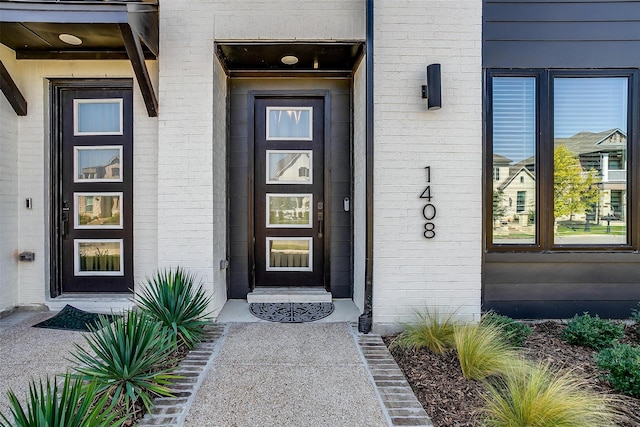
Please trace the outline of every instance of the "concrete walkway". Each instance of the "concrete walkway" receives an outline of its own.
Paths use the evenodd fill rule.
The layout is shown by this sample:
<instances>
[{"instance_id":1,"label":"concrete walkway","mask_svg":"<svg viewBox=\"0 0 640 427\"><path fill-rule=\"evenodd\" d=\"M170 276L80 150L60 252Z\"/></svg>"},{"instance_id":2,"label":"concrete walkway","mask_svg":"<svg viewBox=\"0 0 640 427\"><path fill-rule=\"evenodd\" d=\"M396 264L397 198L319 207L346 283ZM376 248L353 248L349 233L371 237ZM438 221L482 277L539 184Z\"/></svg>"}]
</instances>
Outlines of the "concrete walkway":
<instances>
[{"instance_id":1,"label":"concrete walkway","mask_svg":"<svg viewBox=\"0 0 640 427\"><path fill-rule=\"evenodd\" d=\"M174 398L156 399L156 409L140 422L139 426L186 426L193 427L216 426L433 426L379 336L359 334L354 325L347 322L288 324L258 322L214 324L208 329L207 338L183 360L176 373L184 377L174 385ZM0 410L6 410L6 390L8 386L24 394L29 378L64 372L70 363L66 358L76 342L83 342L83 333L31 328L30 326L54 313L15 314L0 320Z\"/></svg>"}]
</instances>

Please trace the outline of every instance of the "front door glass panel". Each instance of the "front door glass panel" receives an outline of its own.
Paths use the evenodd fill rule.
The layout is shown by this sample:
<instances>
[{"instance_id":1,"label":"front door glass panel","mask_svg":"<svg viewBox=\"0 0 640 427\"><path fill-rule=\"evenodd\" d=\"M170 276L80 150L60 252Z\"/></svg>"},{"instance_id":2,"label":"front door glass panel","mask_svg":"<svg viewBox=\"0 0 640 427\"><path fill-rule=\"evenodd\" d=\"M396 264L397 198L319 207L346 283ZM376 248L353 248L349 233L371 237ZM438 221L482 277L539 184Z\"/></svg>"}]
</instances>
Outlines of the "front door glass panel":
<instances>
[{"instance_id":1,"label":"front door glass panel","mask_svg":"<svg viewBox=\"0 0 640 427\"><path fill-rule=\"evenodd\" d=\"M96 228L123 228L121 207L122 205L122 192L116 193L74 193L75 201L74 205L75 209L75 221L74 226L78 229L83 228L87 229Z\"/></svg>"},{"instance_id":2,"label":"front door glass panel","mask_svg":"<svg viewBox=\"0 0 640 427\"><path fill-rule=\"evenodd\" d=\"M312 266L309 261L312 256L312 238L298 237L289 237L281 238L271 237L267 239L267 257L269 260L267 267L267 271L312 271Z\"/></svg>"},{"instance_id":3,"label":"front door glass panel","mask_svg":"<svg viewBox=\"0 0 640 427\"><path fill-rule=\"evenodd\" d=\"M123 135L123 99L74 99L74 135L78 136L97 135Z\"/></svg>"},{"instance_id":4,"label":"front door glass panel","mask_svg":"<svg viewBox=\"0 0 640 427\"><path fill-rule=\"evenodd\" d=\"M312 154L312 150L267 150L266 154L267 158L267 174L266 176L267 184L313 184Z\"/></svg>"},{"instance_id":5,"label":"front door glass panel","mask_svg":"<svg viewBox=\"0 0 640 427\"><path fill-rule=\"evenodd\" d=\"M267 110L266 135L267 140L299 140L312 141L313 117L311 107L281 107L269 106Z\"/></svg>"},{"instance_id":6,"label":"front door glass panel","mask_svg":"<svg viewBox=\"0 0 640 427\"><path fill-rule=\"evenodd\" d=\"M266 227L295 228L311 228L312 224L312 216L310 212L313 198L312 194L275 194L267 193L267 199L268 219Z\"/></svg>"},{"instance_id":7,"label":"front door glass panel","mask_svg":"<svg viewBox=\"0 0 640 427\"><path fill-rule=\"evenodd\" d=\"M122 146L74 146L74 182L122 182L122 177L121 170Z\"/></svg>"},{"instance_id":8,"label":"front door glass panel","mask_svg":"<svg viewBox=\"0 0 640 427\"><path fill-rule=\"evenodd\" d=\"M121 260L122 255L123 243L122 239L101 239L99 240L75 239L75 275L80 276L123 276L123 264Z\"/></svg>"}]
</instances>

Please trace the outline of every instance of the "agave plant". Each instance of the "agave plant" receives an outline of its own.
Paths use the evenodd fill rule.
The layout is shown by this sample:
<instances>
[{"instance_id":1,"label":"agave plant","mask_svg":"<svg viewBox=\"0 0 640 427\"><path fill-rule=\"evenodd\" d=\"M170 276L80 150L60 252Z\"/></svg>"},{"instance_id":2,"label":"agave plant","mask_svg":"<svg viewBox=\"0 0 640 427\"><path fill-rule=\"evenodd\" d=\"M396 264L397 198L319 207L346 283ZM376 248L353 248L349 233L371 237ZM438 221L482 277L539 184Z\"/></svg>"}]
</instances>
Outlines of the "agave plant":
<instances>
[{"instance_id":1,"label":"agave plant","mask_svg":"<svg viewBox=\"0 0 640 427\"><path fill-rule=\"evenodd\" d=\"M0 413L0 427L14 427L105 427L120 426L125 422L126 418L118 418L117 414L112 409L108 394L98 397L97 384L94 380L86 384L80 379L72 379L71 374L66 374L60 390L57 381L46 378L46 386L41 379L38 384L32 380L29 386L29 397L24 408L13 391L7 392L13 418L13 423L5 415Z\"/></svg>"},{"instance_id":2,"label":"agave plant","mask_svg":"<svg viewBox=\"0 0 640 427\"><path fill-rule=\"evenodd\" d=\"M204 334L204 327L208 322L208 308L211 298L207 296L201 285L194 285L195 277L179 267L174 270L159 271L154 277L147 279L147 287L137 296L136 303L144 313L162 323L170 332L176 345L186 345L190 350L200 341Z\"/></svg>"},{"instance_id":3,"label":"agave plant","mask_svg":"<svg viewBox=\"0 0 640 427\"><path fill-rule=\"evenodd\" d=\"M152 321L140 312L130 311L117 319L111 324L108 318L101 316L92 334L86 337L90 351L76 344L77 353L73 355L82 366L76 367L77 377L84 379L96 379L98 393L105 393L112 396L114 403L124 406L129 412L133 411L135 402L141 401L148 412L152 405L152 396L172 396L168 386L173 378L179 378L172 374L166 360L173 348L171 338L160 323Z\"/></svg>"}]
</instances>

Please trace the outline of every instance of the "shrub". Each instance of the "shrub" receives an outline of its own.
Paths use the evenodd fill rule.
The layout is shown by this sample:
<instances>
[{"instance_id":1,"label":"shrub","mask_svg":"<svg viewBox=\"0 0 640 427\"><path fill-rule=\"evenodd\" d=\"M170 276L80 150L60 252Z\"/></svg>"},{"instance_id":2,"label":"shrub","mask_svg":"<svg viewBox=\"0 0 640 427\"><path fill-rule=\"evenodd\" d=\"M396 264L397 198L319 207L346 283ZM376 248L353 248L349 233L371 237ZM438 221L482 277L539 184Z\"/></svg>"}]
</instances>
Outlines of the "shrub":
<instances>
[{"instance_id":1,"label":"shrub","mask_svg":"<svg viewBox=\"0 0 640 427\"><path fill-rule=\"evenodd\" d=\"M454 327L454 338L462 373L466 378L475 380L484 378L488 376L498 374L512 365L519 359L517 351L503 338L503 331L496 325L468 324Z\"/></svg>"},{"instance_id":2,"label":"shrub","mask_svg":"<svg viewBox=\"0 0 640 427\"><path fill-rule=\"evenodd\" d=\"M635 323L636 332L640 334L640 303L638 303L638 309L632 309L631 312L632 313L631 318Z\"/></svg>"},{"instance_id":3,"label":"shrub","mask_svg":"<svg viewBox=\"0 0 640 427\"><path fill-rule=\"evenodd\" d=\"M610 346L624 335L624 325L614 323L610 320L600 319L598 315L592 316L586 311L581 317L577 315L569 321L562 334L563 339L569 343L593 348L597 350Z\"/></svg>"},{"instance_id":4,"label":"shrub","mask_svg":"<svg viewBox=\"0 0 640 427\"><path fill-rule=\"evenodd\" d=\"M204 335L204 327L208 322L206 311L210 302L210 297L207 297L201 286L194 286L195 277L179 267L174 270L167 270L157 273L155 277L147 279L147 286L138 296L136 302L144 313L154 319L161 322L169 332L176 345L185 345L191 349Z\"/></svg>"},{"instance_id":5,"label":"shrub","mask_svg":"<svg viewBox=\"0 0 640 427\"><path fill-rule=\"evenodd\" d=\"M0 414L0 426L5 427L13 426L18 427L105 427L120 426L125 422L124 418L117 419L117 414L110 410L108 394L97 399L97 385L95 381L85 384L80 379L72 379L71 374L66 374L60 390L55 379L51 380L47 377L45 385L41 379L37 385L33 379L29 385L29 396L24 408L14 393L10 389L8 396L14 422L10 422L7 416Z\"/></svg>"},{"instance_id":6,"label":"shrub","mask_svg":"<svg viewBox=\"0 0 640 427\"><path fill-rule=\"evenodd\" d=\"M614 388L626 394L636 397L640 397L640 347L628 344L617 344L612 347L604 349L600 351L597 361L598 368L607 372L604 376Z\"/></svg>"},{"instance_id":7,"label":"shrub","mask_svg":"<svg viewBox=\"0 0 640 427\"><path fill-rule=\"evenodd\" d=\"M111 324L105 316L101 316L98 324L86 338L91 351L85 349L76 344L77 353L73 357L83 365L76 368L79 379L96 379L98 393L106 393L112 396L114 403L122 405L130 412L134 412L134 404L140 400L148 412L152 405L152 396L171 396L169 388L170 380L177 377L170 374L171 368L166 367L166 360L173 347L170 336L159 322L153 322L139 312L131 311L118 318Z\"/></svg>"},{"instance_id":8,"label":"shrub","mask_svg":"<svg viewBox=\"0 0 640 427\"><path fill-rule=\"evenodd\" d=\"M453 332L454 328L454 313L444 316L440 316L437 311L432 311L426 310L425 312L416 314L417 320L412 323L404 324L403 331L390 345L391 349L396 348L405 350L426 348L435 353L442 353L454 346Z\"/></svg>"},{"instance_id":9,"label":"shrub","mask_svg":"<svg viewBox=\"0 0 640 427\"><path fill-rule=\"evenodd\" d=\"M522 365L518 368L507 370L502 376L492 378L491 382L486 382L486 390L483 394L485 405L483 409L485 427L558 427L613 426L617 417L608 398L589 389L587 381L575 376L570 372L563 373L556 371L548 364L541 363L536 365Z\"/></svg>"},{"instance_id":10,"label":"shrub","mask_svg":"<svg viewBox=\"0 0 640 427\"><path fill-rule=\"evenodd\" d=\"M509 317L490 312L483 316L481 323L484 325L494 325L500 328L503 332L505 338L515 347L521 347L532 332L531 328L527 325L521 322L519 322Z\"/></svg>"}]
</instances>

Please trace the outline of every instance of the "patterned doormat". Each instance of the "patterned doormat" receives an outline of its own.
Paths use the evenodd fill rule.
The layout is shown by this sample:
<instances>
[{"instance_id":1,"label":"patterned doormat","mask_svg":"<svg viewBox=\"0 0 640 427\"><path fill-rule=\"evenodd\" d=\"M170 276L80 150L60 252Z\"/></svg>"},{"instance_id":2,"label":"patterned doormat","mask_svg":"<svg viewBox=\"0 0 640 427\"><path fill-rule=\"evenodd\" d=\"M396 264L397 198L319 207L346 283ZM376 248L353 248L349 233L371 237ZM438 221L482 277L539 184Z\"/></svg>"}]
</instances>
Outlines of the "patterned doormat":
<instances>
[{"instance_id":1,"label":"patterned doormat","mask_svg":"<svg viewBox=\"0 0 640 427\"><path fill-rule=\"evenodd\" d=\"M56 315L40 323L33 325L33 327L65 330L89 332L91 327L93 327L99 324L99 314L84 311L70 305L65 305L65 307ZM103 315L111 322L118 316L116 315Z\"/></svg>"},{"instance_id":2,"label":"patterned doormat","mask_svg":"<svg viewBox=\"0 0 640 427\"><path fill-rule=\"evenodd\" d=\"M250 303L250 310L253 315L261 319L274 322L289 323L296 323L309 322L321 319L328 316L334 311L334 307L333 303Z\"/></svg>"}]
</instances>

